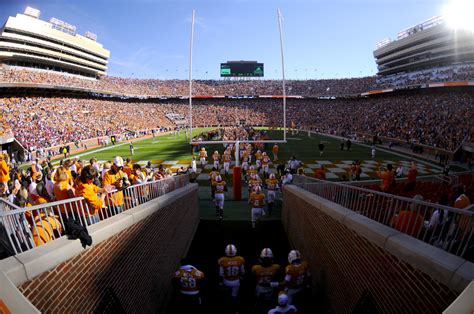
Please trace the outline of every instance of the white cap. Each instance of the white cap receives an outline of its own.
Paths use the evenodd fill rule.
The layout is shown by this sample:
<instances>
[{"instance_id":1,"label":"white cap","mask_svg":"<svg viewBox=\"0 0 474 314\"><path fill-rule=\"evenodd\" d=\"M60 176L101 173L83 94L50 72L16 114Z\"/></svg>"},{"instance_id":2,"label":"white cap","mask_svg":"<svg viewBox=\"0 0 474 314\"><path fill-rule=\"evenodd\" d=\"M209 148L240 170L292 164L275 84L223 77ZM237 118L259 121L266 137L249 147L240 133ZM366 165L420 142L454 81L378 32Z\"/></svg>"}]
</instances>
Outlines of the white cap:
<instances>
[{"instance_id":1,"label":"white cap","mask_svg":"<svg viewBox=\"0 0 474 314\"><path fill-rule=\"evenodd\" d=\"M116 156L114 159L113 164L114 164L118 167L123 167L123 158L119 156Z\"/></svg>"}]
</instances>

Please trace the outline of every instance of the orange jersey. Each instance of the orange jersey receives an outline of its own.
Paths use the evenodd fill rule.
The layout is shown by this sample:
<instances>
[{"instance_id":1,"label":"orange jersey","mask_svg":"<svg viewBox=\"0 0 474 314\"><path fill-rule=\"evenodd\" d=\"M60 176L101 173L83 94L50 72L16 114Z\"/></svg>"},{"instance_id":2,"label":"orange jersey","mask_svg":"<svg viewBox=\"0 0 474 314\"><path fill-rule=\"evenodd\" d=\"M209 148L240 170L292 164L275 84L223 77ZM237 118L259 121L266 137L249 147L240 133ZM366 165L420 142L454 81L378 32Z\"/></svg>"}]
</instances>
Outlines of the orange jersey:
<instances>
[{"instance_id":1,"label":"orange jersey","mask_svg":"<svg viewBox=\"0 0 474 314\"><path fill-rule=\"evenodd\" d=\"M226 182L224 181L220 181L222 182L216 182L214 183L215 189L215 193L221 194L224 193L226 185Z\"/></svg>"},{"instance_id":2,"label":"orange jersey","mask_svg":"<svg viewBox=\"0 0 474 314\"><path fill-rule=\"evenodd\" d=\"M309 264L304 261L300 264L295 265L293 264L286 266L286 273L285 280L287 283L287 287L291 289L296 289L303 288L307 282L310 276Z\"/></svg>"},{"instance_id":3,"label":"orange jersey","mask_svg":"<svg viewBox=\"0 0 474 314\"><path fill-rule=\"evenodd\" d=\"M257 186L261 185L262 181L261 183L261 179L257 178L258 179L250 179L248 185L249 183L249 186L253 188Z\"/></svg>"},{"instance_id":4,"label":"orange jersey","mask_svg":"<svg viewBox=\"0 0 474 314\"><path fill-rule=\"evenodd\" d=\"M200 151L199 153L199 157L202 158L207 158L207 152L205 151Z\"/></svg>"},{"instance_id":5,"label":"orange jersey","mask_svg":"<svg viewBox=\"0 0 474 314\"><path fill-rule=\"evenodd\" d=\"M218 154L213 154L213 156L212 156L214 161L218 161L220 159L220 155Z\"/></svg>"},{"instance_id":6,"label":"orange jersey","mask_svg":"<svg viewBox=\"0 0 474 314\"><path fill-rule=\"evenodd\" d=\"M269 164L270 160L271 159L267 156L263 157L262 161L262 165L265 166L267 166Z\"/></svg>"},{"instance_id":7,"label":"orange jersey","mask_svg":"<svg viewBox=\"0 0 474 314\"><path fill-rule=\"evenodd\" d=\"M3 160L1 160L0 163L0 182L7 183L9 180L10 182L10 177L9 172L10 174L10 169L6 162Z\"/></svg>"},{"instance_id":8,"label":"orange jersey","mask_svg":"<svg viewBox=\"0 0 474 314\"><path fill-rule=\"evenodd\" d=\"M278 180L274 179L266 179L266 183L268 191L269 190L273 190L273 191L277 189L278 185Z\"/></svg>"},{"instance_id":9,"label":"orange jersey","mask_svg":"<svg viewBox=\"0 0 474 314\"><path fill-rule=\"evenodd\" d=\"M256 159L257 160L261 160L262 158L262 153L257 152L255 155Z\"/></svg>"},{"instance_id":10,"label":"orange jersey","mask_svg":"<svg viewBox=\"0 0 474 314\"><path fill-rule=\"evenodd\" d=\"M264 267L261 265L254 265L252 268L252 274L253 272L256 277L257 281L258 284L269 283L275 280L275 279L277 275L280 270L280 265L276 264L272 264L272 265L268 267Z\"/></svg>"},{"instance_id":11,"label":"orange jersey","mask_svg":"<svg viewBox=\"0 0 474 314\"><path fill-rule=\"evenodd\" d=\"M274 154L278 154L279 150L279 147L276 145L274 145L272 149L272 151Z\"/></svg>"},{"instance_id":12,"label":"orange jersey","mask_svg":"<svg viewBox=\"0 0 474 314\"><path fill-rule=\"evenodd\" d=\"M211 184L213 184L213 186L216 179L219 174L219 172L215 171L211 171L209 175L210 176Z\"/></svg>"},{"instance_id":13,"label":"orange jersey","mask_svg":"<svg viewBox=\"0 0 474 314\"><path fill-rule=\"evenodd\" d=\"M250 194L249 201L253 208L263 208L265 203L265 195L262 193L257 193L253 192Z\"/></svg>"},{"instance_id":14,"label":"orange jersey","mask_svg":"<svg viewBox=\"0 0 474 314\"><path fill-rule=\"evenodd\" d=\"M463 209L469 206L470 206L470 201L468 197L464 194L463 194L459 196L455 201L454 207L459 209Z\"/></svg>"},{"instance_id":15,"label":"orange jersey","mask_svg":"<svg viewBox=\"0 0 474 314\"><path fill-rule=\"evenodd\" d=\"M381 190L384 191L388 191L391 186L394 179L394 175L393 172L386 170L388 171L380 172L382 171L377 172L377 176L382 179Z\"/></svg>"},{"instance_id":16,"label":"orange jersey","mask_svg":"<svg viewBox=\"0 0 474 314\"><path fill-rule=\"evenodd\" d=\"M229 154L224 154L223 158L224 162L230 162L231 160L231 155Z\"/></svg>"},{"instance_id":17,"label":"orange jersey","mask_svg":"<svg viewBox=\"0 0 474 314\"><path fill-rule=\"evenodd\" d=\"M251 177L253 173L254 174L257 174L257 170L253 169L254 170L249 169L248 171L247 169L247 176Z\"/></svg>"},{"instance_id":18,"label":"orange jersey","mask_svg":"<svg viewBox=\"0 0 474 314\"><path fill-rule=\"evenodd\" d=\"M184 266L175 272L174 278L179 282L180 287L180 291L185 294L195 294L199 293L200 287L198 282L204 278L204 273L191 266Z\"/></svg>"},{"instance_id":19,"label":"orange jersey","mask_svg":"<svg viewBox=\"0 0 474 314\"><path fill-rule=\"evenodd\" d=\"M104 174L103 181L103 185L105 186L110 185L115 186L115 184L118 180L122 180L123 176L124 178L124 174L120 169L117 173L113 174L111 170L109 170ZM123 193L122 191L118 191L108 196L115 206L120 206L124 204L124 198Z\"/></svg>"},{"instance_id":20,"label":"orange jersey","mask_svg":"<svg viewBox=\"0 0 474 314\"><path fill-rule=\"evenodd\" d=\"M60 236L62 232L62 227L60 222L57 216L47 216L46 217L44 213L39 216L35 217L34 227L32 227L32 232L33 240L36 246L40 246L54 239L53 233L56 233L56 237Z\"/></svg>"},{"instance_id":21,"label":"orange jersey","mask_svg":"<svg viewBox=\"0 0 474 314\"><path fill-rule=\"evenodd\" d=\"M76 190L76 196L81 197L81 196L85 198L87 202L89 209L89 213L92 215L96 215L103 206L104 205L102 201L97 195L99 188L95 185L91 183L90 184L81 182L77 185ZM85 212L86 217L87 216L87 212Z\"/></svg>"},{"instance_id":22,"label":"orange jersey","mask_svg":"<svg viewBox=\"0 0 474 314\"><path fill-rule=\"evenodd\" d=\"M235 256L231 257L223 256L218 261L219 268L219 272L220 276L227 280L231 281L238 280L241 276L245 274L245 270L244 265L245 261L243 257L239 256Z\"/></svg>"}]
</instances>

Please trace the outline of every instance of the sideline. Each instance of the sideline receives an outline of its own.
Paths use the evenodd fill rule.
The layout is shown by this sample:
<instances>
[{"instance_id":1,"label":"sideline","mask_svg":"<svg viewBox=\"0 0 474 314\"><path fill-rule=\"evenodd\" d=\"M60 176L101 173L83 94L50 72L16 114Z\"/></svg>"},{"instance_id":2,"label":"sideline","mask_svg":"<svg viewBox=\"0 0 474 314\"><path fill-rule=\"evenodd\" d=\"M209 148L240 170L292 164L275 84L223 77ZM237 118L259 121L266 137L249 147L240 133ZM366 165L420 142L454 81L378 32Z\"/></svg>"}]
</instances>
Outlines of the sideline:
<instances>
[{"instance_id":1,"label":"sideline","mask_svg":"<svg viewBox=\"0 0 474 314\"><path fill-rule=\"evenodd\" d=\"M439 166L427 160L417 158L412 156L408 154L404 154L400 152L392 150L390 150L382 146L376 146L376 149L384 152L399 156L399 157L408 158L411 160L427 165L440 171L440 173L443 169ZM344 139L346 138L342 137L335 135L322 133L318 133L313 131L309 131L312 134L325 136L337 139ZM353 141L354 144L369 148L371 148L371 146L357 140L358 141ZM303 130L304 132L308 132L308 131L308 130Z\"/></svg>"}]
</instances>

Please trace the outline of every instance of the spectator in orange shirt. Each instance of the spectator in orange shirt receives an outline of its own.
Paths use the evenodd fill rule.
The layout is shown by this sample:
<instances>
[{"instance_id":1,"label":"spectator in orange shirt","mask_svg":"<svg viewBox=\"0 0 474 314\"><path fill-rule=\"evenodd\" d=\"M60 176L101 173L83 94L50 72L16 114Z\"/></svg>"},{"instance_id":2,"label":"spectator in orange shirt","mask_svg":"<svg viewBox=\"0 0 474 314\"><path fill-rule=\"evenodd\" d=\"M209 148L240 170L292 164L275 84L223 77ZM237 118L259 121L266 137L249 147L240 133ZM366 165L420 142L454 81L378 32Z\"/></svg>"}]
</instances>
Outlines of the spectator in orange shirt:
<instances>
[{"instance_id":1,"label":"spectator in orange shirt","mask_svg":"<svg viewBox=\"0 0 474 314\"><path fill-rule=\"evenodd\" d=\"M1 154L0 152L0 182L4 183L7 188L8 181L10 181L10 168L8 165L8 155L6 154Z\"/></svg>"},{"instance_id":2,"label":"spectator in orange shirt","mask_svg":"<svg viewBox=\"0 0 474 314\"><path fill-rule=\"evenodd\" d=\"M387 168L385 170L382 165L377 173L377 176L382 179L382 182L380 187L382 192L384 192L388 193L390 190L394 180L393 168L391 164L387 164Z\"/></svg>"},{"instance_id":3,"label":"spectator in orange shirt","mask_svg":"<svg viewBox=\"0 0 474 314\"><path fill-rule=\"evenodd\" d=\"M91 225L100 221L99 212L104 206L104 201L107 191L105 188L100 188L93 183L94 179L97 175L96 171L90 164L82 169L81 175L79 178L77 187L76 191L76 195L84 197L88 205L89 211L85 213L86 217L90 217ZM101 193L101 198L98 197L97 193Z\"/></svg>"},{"instance_id":4,"label":"spectator in orange shirt","mask_svg":"<svg viewBox=\"0 0 474 314\"><path fill-rule=\"evenodd\" d=\"M278 159L279 148L277 144L274 144L273 149L272 147L273 158L274 156L273 161L277 161Z\"/></svg>"},{"instance_id":5,"label":"spectator in orange shirt","mask_svg":"<svg viewBox=\"0 0 474 314\"><path fill-rule=\"evenodd\" d=\"M423 226L424 222L423 216L419 212L420 205L415 202L410 205L409 209L402 210L399 214L395 216L391 219L390 224L393 228L399 231L410 235L416 237L418 236ZM415 195L413 199L416 201L423 201L423 195Z\"/></svg>"},{"instance_id":6,"label":"spectator in orange shirt","mask_svg":"<svg viewBox=\"0 0 474 314\"><path fill-rule=\"evenodd\" d=\"M119 156L115 157L110 170L105 173L103 177L103 185L105 188L116 189L117 191L112 193L107 200L107 206L112 207L116 213L121 213L124 209L124 196L122 190L131 184L130 183L126 174L122 171L123 165L123 159Z\"/></svg>"},{"instance_id":7,"label":"spectator in orange shirt","mask_svg":"<svg viewBox=\"0 0 474 314\"><path fill-rule=\"evenodd\" d=\"M70 183L70 179L67 171L65 167L61 166L56 171L54 175L54 184L53 191L56 201L64 200L75 197L74 189ZM65 204L58 206L60 213L64 215L68 215L71 211L71 207Z\"/></svg>"},{"instance_id":8,"label":"spectator in orange shirt","mask_svg":"<svg viewBox=\"0 0 474 314\"><path fill-rule=\"evenodd\" d=\"M457 196L455 200L454 207L456 208L463 209L469 207L471 204L469 197L465 194L465 188L461 186L457 188L456 193Z\"/></svg>"}]
</instances>

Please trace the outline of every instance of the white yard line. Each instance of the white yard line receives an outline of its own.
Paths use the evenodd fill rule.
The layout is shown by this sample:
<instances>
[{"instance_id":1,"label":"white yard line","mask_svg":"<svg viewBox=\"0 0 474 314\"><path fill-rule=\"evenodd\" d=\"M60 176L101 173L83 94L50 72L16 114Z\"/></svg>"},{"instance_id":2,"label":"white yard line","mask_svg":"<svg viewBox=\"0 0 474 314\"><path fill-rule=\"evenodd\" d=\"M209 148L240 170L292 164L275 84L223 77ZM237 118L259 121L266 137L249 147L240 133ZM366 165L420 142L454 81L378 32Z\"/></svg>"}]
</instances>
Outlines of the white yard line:
<instances>
[{"instance_id":1,"label":"white yard line","mask_svg":"<svg viewBox=\"0 0 474 314\"><path fill-rule=\"evenodd\" d=\"M72 158L86 156L92 154L94 154L98 152L104 151L109 149L118 147L129 143L120 143L122 144L112 145L107 147L101 148L83 153L76 155L70 158ZM58 164L60 161L60 159L57 160L52 162L53 165Z\"/></svg>"}]
</instances>

